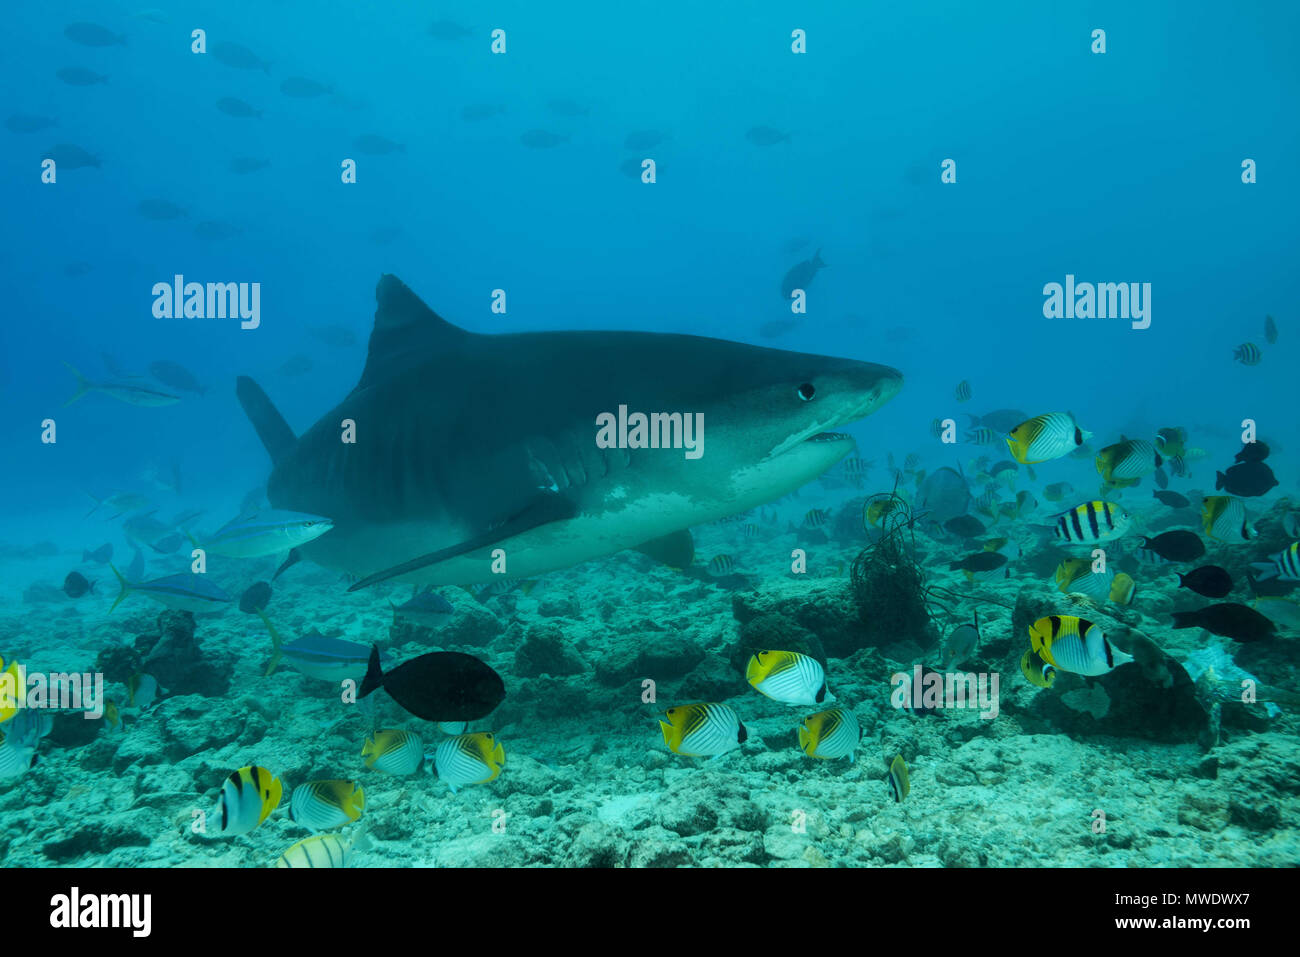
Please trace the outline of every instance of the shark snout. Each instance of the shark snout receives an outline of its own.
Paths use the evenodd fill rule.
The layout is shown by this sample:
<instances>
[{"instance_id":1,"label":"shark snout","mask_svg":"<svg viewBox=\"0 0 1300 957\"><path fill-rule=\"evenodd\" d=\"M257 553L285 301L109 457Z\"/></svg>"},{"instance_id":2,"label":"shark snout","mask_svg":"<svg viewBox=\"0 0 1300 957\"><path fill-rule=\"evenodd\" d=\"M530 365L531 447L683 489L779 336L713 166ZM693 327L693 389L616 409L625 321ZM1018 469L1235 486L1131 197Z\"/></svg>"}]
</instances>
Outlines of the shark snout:
<instances>
[{"instance_id":1,"label":"shark snout","mask_svg":"<svg viewBox=\"0 0 1300 957\"><path fill-rule=\"evenodd\" d=\"M854 391L862 396L862 415L870 414L885 404L901 391L904 379L900 371L888 366L871 363L857 363L851 374L855 386Z\"/></svg>"}]
</instances>

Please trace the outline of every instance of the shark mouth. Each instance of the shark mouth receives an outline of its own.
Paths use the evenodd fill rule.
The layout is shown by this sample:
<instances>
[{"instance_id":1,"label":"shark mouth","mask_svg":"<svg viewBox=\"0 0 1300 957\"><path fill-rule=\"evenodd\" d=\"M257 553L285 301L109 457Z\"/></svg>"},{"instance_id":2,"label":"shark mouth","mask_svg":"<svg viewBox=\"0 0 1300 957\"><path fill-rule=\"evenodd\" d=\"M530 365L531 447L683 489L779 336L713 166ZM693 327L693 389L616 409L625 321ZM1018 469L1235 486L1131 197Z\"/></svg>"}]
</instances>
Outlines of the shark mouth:
<instances>
[{"instance_id":1,"label":"shark mouth","mask_svg":"<svg viewBox=\"0 0 1300 957\"><path fill-rule=\"evenodd\" d=\"M815 431L816 425L812 429L792 436L784 441L764 457L764 461L769 461L793 449L806 443L824 443L853 442L852 437L844 433Z\"/></svg>"}]
</instances>

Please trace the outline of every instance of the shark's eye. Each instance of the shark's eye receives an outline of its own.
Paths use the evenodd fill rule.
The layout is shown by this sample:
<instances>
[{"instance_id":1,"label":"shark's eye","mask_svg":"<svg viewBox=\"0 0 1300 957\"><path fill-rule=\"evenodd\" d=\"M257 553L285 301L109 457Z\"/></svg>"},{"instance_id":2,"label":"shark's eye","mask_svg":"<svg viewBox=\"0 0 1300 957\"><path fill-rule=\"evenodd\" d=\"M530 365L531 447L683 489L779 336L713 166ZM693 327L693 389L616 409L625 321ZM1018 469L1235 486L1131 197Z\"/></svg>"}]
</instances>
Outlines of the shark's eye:
<instances>
[{"instance_id":1,"label":"shark's eye","mask_svg":"<svg viewBox=\"0 0 1300 957\"><path fill-rule=\"evenodd\" d=\"M813 385L809 383L804 383L799 386L796 391L799 398L803 401L811 401L815 393L815 389Z\"/></svg>"}]
</instances>

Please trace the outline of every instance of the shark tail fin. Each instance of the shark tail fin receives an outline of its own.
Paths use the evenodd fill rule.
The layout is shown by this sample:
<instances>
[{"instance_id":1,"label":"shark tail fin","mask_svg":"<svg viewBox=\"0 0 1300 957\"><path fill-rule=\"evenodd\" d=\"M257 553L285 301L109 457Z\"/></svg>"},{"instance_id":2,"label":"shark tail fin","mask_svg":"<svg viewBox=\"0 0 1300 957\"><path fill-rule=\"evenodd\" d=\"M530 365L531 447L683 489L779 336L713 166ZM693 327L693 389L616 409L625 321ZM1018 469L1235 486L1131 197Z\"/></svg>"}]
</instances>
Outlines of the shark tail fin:
<instances>
[{"instance_id":1,"label":"shark tail fin","mask_svg":"<svg viewBox=\"0 0 1300 957\"><path fill-rule=\"evenodd\" d=\"M237 379L237 398L271 458L273 464L279 464L298 443L292 430L262 389L249 377L242 376Z\"/></svg>"}]
</instances>

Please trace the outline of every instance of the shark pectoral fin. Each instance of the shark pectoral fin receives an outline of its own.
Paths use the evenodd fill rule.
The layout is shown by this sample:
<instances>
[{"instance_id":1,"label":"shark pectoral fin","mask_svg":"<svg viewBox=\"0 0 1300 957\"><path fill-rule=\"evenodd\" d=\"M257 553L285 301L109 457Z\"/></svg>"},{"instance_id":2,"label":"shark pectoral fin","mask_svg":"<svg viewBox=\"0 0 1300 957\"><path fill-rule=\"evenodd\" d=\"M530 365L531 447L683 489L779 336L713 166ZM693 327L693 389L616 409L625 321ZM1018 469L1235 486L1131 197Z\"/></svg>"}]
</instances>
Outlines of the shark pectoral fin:
<instances>
[{"instance_id":1,"label":"shark pectoral fin","mask_svg":"<svg viewBox=\"0 0 1300 957\"><path fill-rule=\"evenodd\" d=\"M237 380L236 396L275 465L279 464L290 454L298 442L292 430L264 392L251 378L240 376Z\"/></svg>"},{"instance_id":2,"label":"shark pectoral fin","mask_svg":"<svg viewBox=\"0 0 1300 957\"><path fill-rule=\"evenodd\" d=\"M690 567L694 558L694 545L693 538L688 528L647 541L634 549L671 568L680 570Z\"/></svg>"},{"instance_id":3,"label":"shark pectoral fin","mask_svg":"<svg viewBox=\"0 0 1300 957\"><path fill-rule=\"evenodd\" d=\"M504 523L483 534L440 550L421 556L366 577L352 585L347 591L352 592L389 579L415 571L500 542L539 527L574 517L577 511L574 503L558 495L546 495Z\"/></svg>"}]
</instances>

